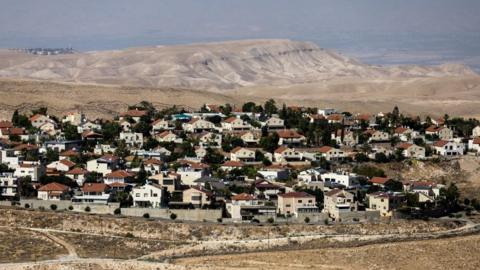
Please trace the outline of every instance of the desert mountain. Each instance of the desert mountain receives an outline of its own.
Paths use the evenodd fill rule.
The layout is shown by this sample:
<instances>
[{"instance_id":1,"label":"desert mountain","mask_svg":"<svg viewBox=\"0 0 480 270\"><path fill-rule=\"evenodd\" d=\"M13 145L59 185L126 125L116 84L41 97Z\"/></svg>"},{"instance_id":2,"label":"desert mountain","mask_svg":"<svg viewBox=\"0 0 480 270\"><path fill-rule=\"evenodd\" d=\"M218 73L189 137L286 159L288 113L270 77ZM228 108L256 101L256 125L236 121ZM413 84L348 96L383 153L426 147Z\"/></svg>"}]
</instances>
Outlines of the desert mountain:
<instances>
[{"instance_id":1,"label":"desert mountain","mask_svg":"<svg viewBox=\"0 0 480 270\"><path fill-rule=\"evenodd\" d=\"M70 55L40 56L29 55L5 50L0 52L0 77L7 77L103 84L130 85L152 87L173 87L203 89L232 89L241 87L284 85L321 82L339 78L413 78L463 76L476 75L466 66L450 64L432 67L411 66L391 67L382 67L367 65L331 50L323 49L312 43L286 40L246 40L218 43L132 48L123 50L80 53Z\"/></svg>"}]
</instances>

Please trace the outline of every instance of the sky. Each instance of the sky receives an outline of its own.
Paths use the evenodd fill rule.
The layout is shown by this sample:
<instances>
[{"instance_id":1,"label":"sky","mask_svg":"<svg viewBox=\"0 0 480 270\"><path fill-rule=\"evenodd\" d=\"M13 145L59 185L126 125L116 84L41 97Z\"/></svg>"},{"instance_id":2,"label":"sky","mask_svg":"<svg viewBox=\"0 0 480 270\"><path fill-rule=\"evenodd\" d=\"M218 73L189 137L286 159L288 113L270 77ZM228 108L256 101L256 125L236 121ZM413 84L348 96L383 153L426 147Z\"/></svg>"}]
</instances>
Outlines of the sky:
<instances>
[{"instance_id":1,"label":"sky","mask_svg":"<svg viewBox=\"0 0 480 270\"><path fill-rule=\"evenodd\" d=\"M259 38L284 38L313 41L322 47L334 49L373 64L437 64L445 62L461 62L480 70L480 0L474 0L42 0L0 0L0 47L6 48L31 47L72 47L81 51L116 49L137 46L173 44Z\"/></svg>"}]
</instances>

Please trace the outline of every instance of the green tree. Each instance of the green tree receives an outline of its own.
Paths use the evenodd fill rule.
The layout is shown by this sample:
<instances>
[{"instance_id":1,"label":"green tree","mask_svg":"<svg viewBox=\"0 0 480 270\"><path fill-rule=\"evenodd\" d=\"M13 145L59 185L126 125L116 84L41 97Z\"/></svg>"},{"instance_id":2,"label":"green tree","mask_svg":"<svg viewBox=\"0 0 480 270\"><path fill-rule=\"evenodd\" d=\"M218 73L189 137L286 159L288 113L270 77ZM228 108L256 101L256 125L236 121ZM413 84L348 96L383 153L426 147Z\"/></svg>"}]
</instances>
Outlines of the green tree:
<instances>
[{"instance_id":1,"label":"green tree","mask_svg":"<svg viewBox=\"0 0 480 270\"><path fill-rule=\"evenodd\" d=\"M279 139L279 137L277 133L272 133L272 134L265 136L267 137L262 137L260 141L260 145L264 150L272 153L276 149L280 146L278 145Z\"/></svg>"},{"instance_id":2,"label":"green tree","mask_svg":"<svg viewBox=\"0 0 480 270\"><path fill-rule=\"evenodd\" d=\"M52 163L50 162L58 161L59 159L59 153L51 149L47 149L47 151L45 155L45 160L46 158L47 163Z\"/></svg>"},{"instance_id":3,"label":"green tree","mask_svg":"<svg viewBox=\"0 0 480 270\"><path fill-rule=\"evenodd\" d=\"M244 103L242 107L242 111L245 112L253 112L255 110L256 104L253 102L246 102L248 103Z\"/></svg>"},{"instance_id":4,"label":"green tree","mask_svg":"<svg viewBox=\"0 0 480 270\"><path fill-rule=\"evenodd\" d=\"M266 100L264 107L265 113L270 116L273 114L276 114L278 111L275 100L271 99L267 101Z\"/></svg>"}]
</instances>

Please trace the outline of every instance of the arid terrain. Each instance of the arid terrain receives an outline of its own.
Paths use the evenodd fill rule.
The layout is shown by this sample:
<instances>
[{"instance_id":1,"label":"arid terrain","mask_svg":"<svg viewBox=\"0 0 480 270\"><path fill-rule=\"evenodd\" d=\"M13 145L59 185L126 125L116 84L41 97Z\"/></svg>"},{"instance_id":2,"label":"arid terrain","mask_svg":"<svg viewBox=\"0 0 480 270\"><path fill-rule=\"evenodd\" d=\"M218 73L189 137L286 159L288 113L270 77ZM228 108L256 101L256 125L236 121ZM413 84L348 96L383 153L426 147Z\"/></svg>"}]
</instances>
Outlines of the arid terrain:
<instances>
[{"instance_id":1,"label":"arid terrain","mask_svg":"<svg viewBox=\"0 0 480 270\"><path fill-rule=\"evenodd\" d=\"M78 108L93 117L109 117L124 110L129 105L146 99L159 107L175 105L198 108L203 104L220 104L225 103L238 104L248 101L262 102L273 97L280 103L321 107L334 107L342 111L369 112L390 111L397 104L404 113L439 116L445 114L472 117L480 117L480 77L466 66L449 64L434 67L406 66L384 67L367 65L331 50L322 49L312 43L283 40L249 40L220 43L135 48L113 51L105 51L49 56L37 56L9 50L0 50L0 118L9 118L14 109L28 110L32 107L48 106L53 114L61 114Z\"/></svg>"},{"instance_id":2,"label":"arid terrain","mask_svg":"<svg viewBox=\"0 0 480 270\"><path fill-rule=\"evenodd\" d=\"M0 256L0 269L56 270L61 269L215 269L353 269L432 269L477 269L479 265L478 249L479 245L477 218L473 215L470 220L395 221L366 224L328 226L324 225L304 225L300 224L256 226L252 225L228 225L209 223L183 223L167 221L136 219L61 212L20 210L11 208L0 208L1 243ZM24 249L14 248L20 243ZM411 259L421 254L421 258Z\"/></svg>"}]
</instances>

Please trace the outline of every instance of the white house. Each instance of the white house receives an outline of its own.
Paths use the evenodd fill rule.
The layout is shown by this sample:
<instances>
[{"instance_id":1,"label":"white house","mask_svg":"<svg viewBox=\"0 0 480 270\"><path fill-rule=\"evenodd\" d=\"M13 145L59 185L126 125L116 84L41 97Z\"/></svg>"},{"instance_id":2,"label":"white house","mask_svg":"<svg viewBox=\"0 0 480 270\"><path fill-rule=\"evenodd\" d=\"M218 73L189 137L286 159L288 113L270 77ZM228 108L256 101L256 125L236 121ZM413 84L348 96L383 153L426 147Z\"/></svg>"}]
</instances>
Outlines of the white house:
<instances>
[{"instance_id":1,"label":"white house","mask_svg":"<svg viewBox=\"0 0 480 270\"><path fill-rule=\"evenodd\" d=\"M59 172L67 172L71 170L76 164L73 162L67 159L63 159L59 161L55 161L47 165L48 170L49 169L53 169Z\"/></svg>"},{"instance_id":2,"label":"white house","mask_svg":"<svg viewBox=\"0 0 480 270\"><path fill-rule=\"evenodd\" d=\"M111 155L107 154L97 159L91 160L87 162L87 171L91 172L95 172L99 173L103 175L110 173L118 168L119 161L118 157Z\"/></svg>"},{"instance_id":3,"label":"white house","mask_svg":"<svg viewBox=\"0 0 480 270\"><path fill-rule=\"evenodd\" d=\"M238 131L249 130L253 127L252 126L241 119L236 117L230 117L226 119L220 124L222 125L222 129L228 131Z\"/></svg>"},{"instance_id":4,"label":"white house","mask_svg":"<svg viewBox=\"0 0 480 270\"><path fill-rule=\"evenodd\" d=\"M0 197L3 198L7 198L11 199L18 195L17 177L14 176L13 173L0 173Z\"/></svg>"},{"instance_id":5,"label":"white house","mask_svg":"<svg viewBox=\"0 0 480 270\"><path fill-rule=\"evenodd\" d=\"M343 131L340 129L335 132L332 133L332 135L331 139L336 141L335 142L339 145L343 145L352 147L358 144L358 136L357 136L351 131ZM343 138L342 135L342 131L343 133Z\"/></svg>"},{"instance_id":6,"label":"white house","mask_svg":"<svg viewBox=\"0 0 480 270\"><path fill-rule=\"evenodd\" d=\"M75 111L77 112L70 112L65 115L62 120L62 123L70 123L71 125L78 126L85 122L86 120L86 119L85 115L81 112Z\"/></svg>"},{"instance_id":7,"label":"white house","mask_svg":"<svg viewBox=\"0 0 480 270\"><path fill-rule=\"evenodd\" d=\"M238 134L239 136L246 145L254 145L259 143L260 139L256 136L254 132L250 131L245 131Z\"/></svg>"},{"instance_id":8,"label":"white house","mask_svg":"<svg viewBox=\"0 0 480 270\"><path fill-rule=\"evenodd\" d=\"M389 133L377 130L367 130L365 133L370 135L369 142L373 142L378 141L376 142L382 141L386 141L390 140L390 135Z\"/></svg>"},{"instance_id":9,"label":"white house","mask_svg":"<svg viewBox=\"0 0 480 270\"><path fill-rule=\"evenodd\" d=\"M463 155L465 151L465 147L463 143L461 143L453 141L439 140L433 144L434 150L434 151L437 155L446 156L454 156Z\"/></svg>"},{"instance_id":10,"label":"white house","mask_svg":"<svg viewBox=\"0 0 480 270\"><path fill-rule=\"evenodd\" d=\"M247 162L251 162L255 161L255 152L254 150L242 147L237 147L233 149L232 149L230 153L230 160L233 161Z\"/></svg>"},{"instance_id":11,"label":"white house","mask_svg":"<svg viewBox=\"0 0 480 270\"><path fill-rule=\"evenodd\" d=\"M173 130L175 127L167 120L162 119L158 119L152 123L152 133L154 134L168 130Z\"/></svg>"},{"instance_id":12,"label":"white house","mask_svg":"<svg viewBox=\"0 0 480 270\"><path fill-rule=\"evenodd\" d=\"M441 127L431 126L425 130L425 134L428 135L436 135L441 140L449 140L453 139L453 130L447 127Z\"/></svg>"},{"instance_id":13,"label":"white house","mask_svg":"<svg viewBox=\"0 0 480 270\"><path fill-rule=\"evenodd\" d=\"M164 131L156 135L155 136L156 140L160 142L167 142L182 143L183 140L180 138L174 133L170 131Z\"/></svg>"},{"instance_id":14,"label":"white house","mask_svg":"<svg viewBox=\"0 0 480 270\"><path fill-rule=\"evenodd\" d=\"M77 182L78 186L82 186L85 181L88 174L88 171L82 168L75 168L65 173L65 176Z\"/></svg>"},{"instance_id":15,"label":"white house","mask_svg":"<svg viewBox=\"0 0 480 270\"><path fill-rule=\"evenodd\" d=\"M219 134L211 132L202 132L202 133L197 136L196 136L199 140L199 145L204 148L221 148L222 144L222 134Z\"/></svg>"},{"instance_id":16,"label":"white house","mask_svg":"<svg viewBox=\"0 0 480 270\"><path fill-rule=\"evenodd\" d=\"M480 137L480 126L475 126L477 127L473 128L472 133L472 138L479 137Z\"/></svg>"},{"instance_id":17,"label":"white house","mask_svg":"<svg viewBox=\"0 0 480 270\"><path fill-rule=\"evenodd\" d=\"M293 130L279 130L277 132L279 139L278 144L281 145L302 145L304 144L306 140L305 136L301 135L297 131Z\"/></svg>"},{"instance_id":18,"label":"white house","mask_svg":"<svg viewBox=\"0 0 480 270\"><path fill-rule=\"evenodd\" d=\"M24 164L21 164L15 169L14 176L19 178L22 177L30 177L33 182L38 182L40 177L44 174L44 169L40 165L34 164L28 164L22 163Z\"/></svg>"},{"instance_id":19,"label":"white house","mask_svg":"<svg viewBox=\"0 0 480 270\"><path fill-rule=\"evenodd\" d=\"M72 201L77 202L85 202L101 204L106 204L110 201L111 197L110 188L109 186L103 183L85 183L81 188L81 194L73 197Z\"/></svg>"},{"instance_id":20,"label":"white house","mask_svg":"<svg viewBox=\"0 0 480 270\"><path fill-rule=\"evenodd\" d=\"M356 211L357 205L354 199L354 194L350 192L344 190L338 189L334 189L324 194L324 207L323 212L327 213L331 217L335 220L339 218L341 212L347 212Z\"/></svg>"},{"instance_id":21,"label":"white house","mask_svg":"<svg viewBox=\"0 0 480 270\"><path fill-rule=\"evenodd\" d=\"M297 161L301 161L303 157L303 155L299 152L292 148L289 148L285 146L281 146L275 150L274 153L274 160L277 162L284 162Z\"/></svg>"},{"instance_id":22,"label":"white house","mask_svg":"<svg viewBox=\"0 0 480 270\"><path fill-rule=\"evenodd\" d=\"M192 133L196 133L206 131L211 131L215 129L215 125L212 123L203 119L195 118L186 123L182 124L182 127L184 131Z\"/></svg>"},{"instance_id":23,"label":"white house","mask_svg":"<svg viewBox=\"0 0 480 270\"><path fill-rule=\"evenodd\" d=\"M342 150L338 149L328 146L324 146L319 149L319 154L327 160L329 161L334 160L343 160L346 156L346 155Z\"/></svg>"},{"instance_id":24,"label":"white house","mask_svg":"<svg viewBox=\"0 0 480 270\"><path fill-rule=\"evenodd\" d=\"M474 138L469 140L468 145L468 149L471 151L478 153L480 152L480 137L474 137Z\"/></svg>"},{"instance_id":25,"label":"white house","mask_svg":"<svg viewBox=\"0 0 480 270\"><path fill-rule=\"evenodd\" d=\"M147 183L146 185L134 187L131 192L131 195L133 199L133 207L155 208L159 208L162 206L163 194L164 190L160 185L152 183Z\"/></svg>"},{"instance_id":26,"label":"white house","mask_svg":"<svg viewBox=\"0 0 480 270\"><path fill-rule=\"evenodd\" d=\"M124 140L126 144L132 147L142 147L144 142L142 133L126 132L121 132L119 138L120 136L120 140Z\"/></svg>"},{"instance_id":27,"label":"white house","mask_svg":"<svg viewBox=\"0 0 480 270\"><path fill-rule=\"evenodd\" d=\"M425 158L425 148L414 144L408 143L403 143L396 147L401 150L404 157L411 158L416 158L420 159Z\"/></svg>"},{"instance_id":28,"label":"white house","mask_svg":"<svg viewBox=\"0 0 480 270\"><path fill-rule=\"evenodd\" d=\"M275 116L272 116L264 122L264 126L266 126L268 130L274 130L283 129L285 128L284 124L284 120L279 118Z\"/></svg>"},{"instance_id":29,"label":"white house","mask_svg":"<svg viewBox=\"0 0 480 270\"><path fill-rule=\"evenodd\" d=\"M38 189L37 198L41 200L59 200L68 199L69 191L70 193L70 189L69 187L59 183L53 182L43 186Z\"/></svg>"},{"instance_id":30,"label":"white house","mask_svg":"<svg viewBox=\"0 0 480 270\"><path fill-rule=\"evenodd\" d=\"M342 185L346 187L351 187L359 184L359 177L357 174L345 172L328 172L320 174L320 177L322 181L327 182L334 183Z\"/></svg>"},{"instance_id":31,"label":"white house","mask_svg":"<svg viewBox=\"0 0 480 270\"><path fill-rule=\"evenodd\" d=\"M54 123L53 120L52 120L47 116L39 114L35 114L37 115L34 115L29 119L33 127L38 128L39 128L43 125L47 123Z\"/></svg>"}]
</instances>

